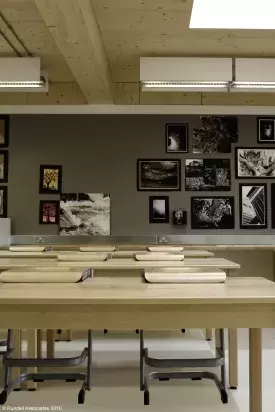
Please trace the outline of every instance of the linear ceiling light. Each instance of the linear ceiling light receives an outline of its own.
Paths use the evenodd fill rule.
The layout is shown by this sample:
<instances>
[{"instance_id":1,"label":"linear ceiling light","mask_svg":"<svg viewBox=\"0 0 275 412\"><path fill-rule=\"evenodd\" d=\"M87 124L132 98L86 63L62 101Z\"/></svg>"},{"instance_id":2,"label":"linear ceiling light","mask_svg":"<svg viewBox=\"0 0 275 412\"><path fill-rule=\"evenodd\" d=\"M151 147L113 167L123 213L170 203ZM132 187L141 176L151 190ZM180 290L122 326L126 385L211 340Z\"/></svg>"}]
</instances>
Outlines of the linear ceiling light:
<instances>
[{"instance_id":1,"label":"linear ceiling light","mask_svg":"<svg viewBox=\"0 0 275 412\"><path fill-rule=\"evenodd\" d=\"M275 0L263 0L259 1L253 0L193 0L193 6L189 28L194 29L241 29L264 30L275 30L275 21L274 17L275 11Z\"/></svg>"},{"instance_id":2,"label":"linear ceiling light","mask_svg":"<svg viewBox=\"0 0 275 412\"><path fill-rule=\"evenodd\" d=\"M46 85L45 79L40 81L28 81L20 82L15 81L11 82L4 81L0 81L0 88L23 88L27 89L34 88L44 88Z\"/></svg>"},{"instance_id":3,"label":"linear ceiling light","mask_svg":"<svg viewBox=\"0 0 275 412\"><path fill-rule=\"evenodd\" d=\"M228 82L185 82L175 81L171 82L165 81L141 81L143 91L149 91L151 88L155 91L187 91L185 90L191 91L193 90L198 91L198 89L204 89L208 91L220 89L223 91L227 90Z\"/></svg>"}]
</instances>

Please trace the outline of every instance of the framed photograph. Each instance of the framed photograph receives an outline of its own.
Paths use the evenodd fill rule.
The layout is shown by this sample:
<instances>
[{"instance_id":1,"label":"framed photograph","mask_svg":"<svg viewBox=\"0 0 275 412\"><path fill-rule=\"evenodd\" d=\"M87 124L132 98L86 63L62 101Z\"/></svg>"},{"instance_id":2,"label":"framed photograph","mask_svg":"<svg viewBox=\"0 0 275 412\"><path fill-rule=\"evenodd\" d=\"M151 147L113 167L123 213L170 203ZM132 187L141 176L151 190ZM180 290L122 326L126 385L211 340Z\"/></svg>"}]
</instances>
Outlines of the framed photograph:
<instances>
[{"instance_id":1,"label":"framed photograph","mask_svg":"<svg viewBox=\"0 0 275 412\"><path fill-rule=\"evenodd\" d=\"M184 124L178 123L168 123L170 124L166 124L166 152L169 153L187 153L188 151L188 124L182 123Z\"/></svg>"},{"instance_id":2,"label":"framed photograph","mask_svg":"<svg viewBox=\"0 0 275 412\"><path fill-rule=\"evenodd\" d=\"M271 186L271 221L272 229L274 229L275 227L275 183L272 183Z\"/></svg>"},{"instance_id":3,"label":"framed photograph","mask_svg":"<svg viewBox=\"0 0 275 412\"><path fill-rule=\"evenodd\" d=\"M275 143L275 117L258 117L257 119L258 125L258 129L257 142L260 143L266 143L264 144L271 143Z\"/></svg>"},{"instance_id":4,"label":"framed photograph","mask_svg":"<svg viewBox=\"0 0 275 412\"><path fill-rule=\"evenodd\" d=\"M137 190L142 191L181 191L181 160L161 159L162 160L156 159L152 160L150 159L137 159Z\"/></svg>"},{"instance_id":5,"label":"framed photograph","mask_svg":"<svg viewBox=\"0 0 275 412\"><path fill-rule=\"evenodd\" d=\"M201 128L193 130L193 153L231 153L231 145L238 142L238 118L235 116L202 116L201 119Z\"/></svg>"},{"instance_id":6,"label":"framed photograph","mask_svg":"<svg viewBox=\"0 0 275 412\"><path fill-rule=\"evenodd\" d=\"M9 145L9 116L5 116L1 115L0 118L0 147L8 147Z\"/></svg>"},{"instance_id":7,"label":"framed photograph","mask_svg":"<svg viewBox=\"0 0 275 412\"><path fill-rule=\"evenodd\" d=\"M8 188L5 186L0 186L0 218L6 218L7 216L7 198Z\"/></svg>"},{"instance_id":8,"label":"framed photograph","mask_svg":"<svg viewBox=\"0 0 275 412\"><path fill-rule=\"evenodd\" d=\"M203 197L191 197L191 229L234 229L235 225L234 216L234 197L216 196L218 197Z\"/></svg>"},{"instance_id":9,"label":"framed photograph","mask_svg":"<svg viewBox=\"0 0 275 412\"><path fill-rule=\"evenodd\" d=\"M236 157L235 161L236 171L236 178L243 178L252 179L257 178L264 179L275 178L275 149L269 148L248 148L236 147Z\"/></svg>"},{"instance_id":10,"label":"framed photograph","mask_svg":"<svg viewBox=\"0 0 275 412\"><path fill-rule=\"evenodd\" d=\"M110 235L110 194L106 193L69 193L61 195L60 206L60 235L80 236L83 235Z\"/></svg>"},{"instance_id":11,"label":"framed photograph","mask_svg":"<svg viewBox=\"0 0 275 412\"><path fill-rule=\"evenodd\" d=\"M0 183L7 183L8 181L8 163L9 155L8 151L6 151L0 150Z\"/></svg>"},{"instance_id":12,"label":"framed photograph","mask_svg":"<svg viewBox=\"0 0 275 412\"><path fill-rule=\"evenodd\" d=\"M186 225L187 223L187 212L183 210L177 210L173 211L173 225L178 226Z\"/></svg>"},{"instance_id":13,"label":"framed photograph","mask_svg":"<svg viewBox=\"0 0 275 412\"><path fill-rule=\"evenodd\" d=\"M62 166L48 165L41 165L40 168L40 174L39 193L42 194L60 194L62 189Z\"/></svg>"},{"instance_id":14,"label":"framed photograph","mask_svg":"<svg viewBox=\"0 0 275 412\"><path fill-rule=\"evenodd\" d=\"M263 229L267 228L267 184L263 183L259 184L255 183L251 183L247 184L239 184L240 218L240 229Z\"/></svg>"},{"instance_id":15,"label":"framed photograph","mask_svg":"<svg viewBox=\"0 0 275 412\"><path fill-rule=\"evenodd\" d=\"M42 200L40 203L39 224L58 224L59 226L59 210L60 202L58 201L47 201Z\"/></svg>"},{"instance_id":16,"label":"framed photograph","mask_svg":"<svg viewBox=\"0 0 275 412\"><path fill-rule=\"evenodd\" d=\"M149 223L169 223L169 197L167 196L150 196L149 199Z\"/></svg>"},{"instance_id":17,"label":"framed photograph","mask_svg":"<svg viewBox=\"0 0 275 412\"><path fill-rule=\"evenodd\" d=\"M231 178L230 159L185 159L185 191L229 191L231 188Z\"/></svg>"}]
</instances>

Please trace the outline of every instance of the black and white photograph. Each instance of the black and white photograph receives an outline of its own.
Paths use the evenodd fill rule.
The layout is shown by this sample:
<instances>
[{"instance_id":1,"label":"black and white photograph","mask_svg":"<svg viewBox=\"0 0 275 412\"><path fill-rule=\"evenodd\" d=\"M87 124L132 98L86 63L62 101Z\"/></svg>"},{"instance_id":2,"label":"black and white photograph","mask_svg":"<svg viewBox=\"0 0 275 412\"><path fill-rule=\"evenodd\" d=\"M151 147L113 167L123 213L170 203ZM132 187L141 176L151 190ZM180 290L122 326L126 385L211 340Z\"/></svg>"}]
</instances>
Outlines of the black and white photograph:
<instances>
[{"instance_id":1,"label":"black and white photograph","mask_svg":"<svg viewBox=\"0 0 275 412\"><path fill-rule=\"evenodd\" d=\"M231 153L231 145L238 142L238 121L237 117L233 116L202 116L201 119L201 125L199 129L193 129L193 153Z\"/></svg>"},{"instance_id":2,"label":"black and white photograph","mask_svg":"<svg viewBox=\"0 0 275 412\"><path fill-rule=\"evenodd\" d=\"M230 159L185 159L185 191L229 191L231 188L231 180Z\"/></svg>"},{"instance_id":3,"label":"black and white photograph","mask_svg":"<svg viewBox=\"0 0 275 412\"><path fill-rule=\"evenodd\" d=\"M172 216L173 214L173 225L178 226L182 226L187 224L187 212L184 210L174 210Z\"/></svg>"},{"instance_id":4,"label":"black and white photograph","mask_svg":"<svg viewBox=\"0 0 275 412\"><path fill-rule=\"evenodd\" d=\"M258 143L275 143L275 117L259 117L261 118L257 118L258 124Z\"/></svg>"},{"instance_id":5,"label":"black and white photograph","mask_svg":"<svg viewBox=\"0 0 275 412\"><path fill-rule=\"evenodd\" d=\"M161 160L157 159L152 160L150 159L137 159L137 190L142 191L181 191L181 164L180 160L162 159Z\"/></svg>"},{"instance_id":6,"label":"black and white photograph","mask_svg":"<svg viewBox=\"0 0 275 412\"><path fill-rule=\"evenodd\" d=\"M236 158L235 162L236 168L236 178L259 178L264 179L271 178L275 178L275 149L269 148L244 148L236 147Z\"/></svg>"},{"instance_id":7,"label":"black and white photograph","mask_svg":"<svg viewBox=\"0 0 275 412\"><path fill-rule=\"evenodd\" d=\"M167 196L150 196L149 199L149 222L152 223L169 223L169 197Z\"/></svg>"},{"instance_id":8,"label":"black and white photograph","mask_svg":"<svg viewBox=\"0 0 275 412\"><path fill-rule=\"evenodd\" d=\"M7 216L7 192L8 188L5 186L1 186L0 189L0 218L6 218Z\"/></svg>"},{"instance_id":9,"label":"black and white photograph","mask_svg":"<svg viewBox=\"0 0 275 412\"><path fill-rule=\"evenodd\" d=\"M0 116L0 147L8 147L9 143L9 116L1 115Z\"/></svg>"},{"instance_id":10,"label":"black and white photograph","mask_svg":"<svg viewBox=\"0 0 275 412\"><path fill-rule=\"evenodd\" d=\"M79 235L110 235L110 195L106 193L68 193L61 195L60 206L60 235L72 235L70 236Z\"/></svg>"},{"instance_id":11,"label":"black and white photograph","mask_svg":"<svg viewBox=\"0 0 275 412\"><path fill-rule=\"evenodd\" d=\"M267 184L248 183L250 184L240 184L239 198L240 202L240 229L256 229L267 228Z\"/></svg>"},{"instance_id":12,"label":"black and white photograph","mask_svg":"<svg viewBox=\"0 0 275 412\"><path fill-rule=\"evenodd\" d=\"M234 229L235 225L234 218L234 197L228 196L229 197L222 196L216 197L191 197L191 229Z\"/></svg>"},{"instance_id":13,"label":"black and white photograph","mask_svg":"<svg viewBox=\"0 0 275 412\"><path fill-rule=\"evenodd\" d=\"M271 184L271 221L272 229L275 229L275 183Z\"/></svg>"},{"instance_id":14,"label":"black and white photograph","mask_svg":"<svg viewBox=\"0 0 275 412\"><path fill-rule=\"evenodd\" d=\"M3 183L7 183L8 181L8 165L9 155L8 151L1 150L0 153L0 182Z\"/></svg>"},{"instance_id":15,"label":"black and white photograph","mask_svg":"<svg viewBox=\"0 0 275 412\"><path fill-rule=\"evenodd\" d=\"M173 124L169 123L170 124L166 124L166 149L167 153L187 153L188 151L188 124L174 123Z\"/></svg>"}]
</instances>

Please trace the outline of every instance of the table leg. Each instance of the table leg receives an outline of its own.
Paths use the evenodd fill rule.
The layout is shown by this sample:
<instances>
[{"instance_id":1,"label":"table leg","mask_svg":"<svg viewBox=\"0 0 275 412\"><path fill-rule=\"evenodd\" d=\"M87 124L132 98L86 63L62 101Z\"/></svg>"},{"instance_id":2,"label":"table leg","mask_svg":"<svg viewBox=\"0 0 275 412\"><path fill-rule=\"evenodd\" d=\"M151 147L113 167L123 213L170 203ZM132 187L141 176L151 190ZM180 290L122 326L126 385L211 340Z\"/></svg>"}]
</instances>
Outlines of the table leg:
<instances>
[{"instance_id":1,"label":"table leg","mask_svg":"<svg viewBox=\"0 0 275 412\"><path fill-rule=\"evenodd\" d=\"M66 341L72 341L72 330L66 330Z\"/></svg>"},{"instance_id":2,"label":"table leg","mask_svg":"<svg viewBox=\"0 0 275 412\"><path fill-rule=\"evenodd\" d=\"M205 333L206 331L206 339L207 341L211 341L212 339L212 329L206 329Z\"/></svg>"},{"instance_id":3,"label":"table leg","mask_svg":"<svg viewBox=\"0 0 275 412\"><path fill-rule=\"evenodd\" d=\"M54 358L54 350L55 334L55 330L48 330L46 331L47 341L47 358Z\"/></svg>"},{"instance_id":4,"label":"table leg","mask_svg":"<svg viewBox=\"0 0 275 412\"><path fill-rule=\"evenodd\" d=\"M250 403L249 412L262 412L262 333L261 329L249 329L249 401Z\"/></svg>"},{"instance_id":5,"label":"table leg","mask_svg":"<svg viewBox=\"0 0 275 412\"><path fill-rule=\"evenodd\" d=\"M220 334L220 329L215 329L215 346L216 348L220 348L221 347Z\"/></svg>"},{"instance_id":6,"label":"table leg","mask_svg":"<svg viewBox=\"0 0 275 412\"><path fill-rule=\"evenodd\" d=\"M237 389L238 385L238 348L237 333L237 329L228 329L228 337L229 343L228 341L229 348L228 346L229 367L229 383L230 389Z\"/></svg>"},{"instance_id":7,"label":"table leg","mask_svg":"<svg viewBox=\"0 0 275 412\"><path fill-rule=\"evenodd\" d=\"M42 331L41 329L37 329L37 358L42 358L42 348L43 338Z\"/></svg>"},{"instance_id":8,"label":"table leg","mask_svg":"<svg viewBox=\"0 0 275 412\"><path fill-rule=\"evenodd\" d=\"M27 354L28 358L37 358L37 331L36 329L32 329L27 331ZM27 389L31 391L37 390L36 389L37 385L38 384L32 381L27 381ZM37 368L35 367L30 367L32 368L28 368L28 372L26 373L37 373Z\"/></svg>"},{"instance_id":9,"label":"table leg","mask_svg":"<svg viewBox=\"0 0 275 412\"><path fill-rule=\"evenodd\" d=\"M22 331L19 329L17 329L12 331L12 346L14 349L12 356L14 358L21 358L22 346ZM12 369L11 372L12 380L18 379L21 373L21 368L10 368ZM17 390L20 390L20 387L18 387Z\"/></svg>"}]
</instances>

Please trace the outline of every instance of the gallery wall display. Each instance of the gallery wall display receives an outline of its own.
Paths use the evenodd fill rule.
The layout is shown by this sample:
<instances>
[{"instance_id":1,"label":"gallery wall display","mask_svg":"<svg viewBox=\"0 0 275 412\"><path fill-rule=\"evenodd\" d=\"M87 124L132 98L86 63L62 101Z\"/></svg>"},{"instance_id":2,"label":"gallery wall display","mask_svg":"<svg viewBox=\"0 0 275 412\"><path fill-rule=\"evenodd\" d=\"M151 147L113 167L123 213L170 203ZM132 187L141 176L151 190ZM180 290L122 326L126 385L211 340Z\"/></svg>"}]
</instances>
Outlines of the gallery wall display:
<instances>
[{"instance_id":1,"label":"gallery wall display","mask_svg":"<svg viewBox=\"0 0 275 412\"><path fill-rule=\"evenodd\" d=\"M0 115L0 147L8 147L9 143L9 116Z\"/></svg>"},{"instance_id":2,"label":"gallery wall display","mask_svg":"<svg viewBox=\"0 0 275 412\"><path fill-rule=\"evenodd\" d=\"M49 201L42 200L40 201L39 216L39 223L42 224L59 224L59 213L60 201Z\"/></svg>"},{"instance_id":3,"label":"gallery wall display","mask_svg":"<svg viewBox=\"0 0 275 412\"><path fill-rule=\"evenodd\" d=\"M275 143L275 117L258 117L257 120L258 124L258 128L257 139L258 143L266 143L264 144L271 143Z\"/></svg>"},{"instance_id":4,"label":"gallery wall display","mask_svg":"<svg viewBox=\"0 0 275 412\"><path fill-rule=\"evenodd\" d=\"M275 183L272 183L271 186L271 225L272 229L275 229Z\"/></svg>"},{"instance_id":5,"label":"gallery wall display","mask_svg":"<svg viewBox=\"0 0 275 412\"><path fill-rule=\"evenodd\" d=\"M5 186L0 186L0 218L6 218L7 216L7 196L8 188Z\"/></svg>"},{"instance_id":6,"label":"gallery wall display","mask_svg":"<svg viewBox=\"0 0 275 412\"><path fill-rule=\"evenodd\" d=\"M41 165L40 168L39 194L61 194L62 188L62 166L50 165Z\"/></svg>"},{"instance_id":7,"label":"gallery wall display","mask_svg":"<svg viewBox=\"0 0 275 412\"><path fill-rule=\"evenodd\" d=\"M187 153L188 151L188 124L184 123L168 123L170 124L166 124L166 149L167 153Z\"/></svg>"},{"instance_id":8,"label":"gallery wall display","mask_svg":"<svg viewBox=\"0 0 275 412\"><path fill-rule=\"evenodd\" d=\"M240 184L239 196L240 206L240 228L245 229L263 229L267 228L267 184L263 183L258 184L256 183L250 183L246 184Z\"/></svg>"},{"instance_id":9,"label":"gallery wall display","mask_svg":"<svg viewBox=\"0 0 275 412\"><path fill-rule=\"evenodd\" d=\"M110 235L110 195L106 193L68 193L61 195L60 206L60 235Z\"/></svg>"},{"instance_id":10,"label":"gallery wall display","mask_svg":"<svg viewBox=\"0 0 275 412\"><path fill-rule=\"evenodd\" d=\"M177 210L173 211L173 225L178 226L182 226L187 224L187 212L183 210Z\"/></svg>"},{"instance_id":11,"label":"gallery wall display","mask_svg":"<svg viewBox=\"0 0 275 412\"><path fill-rule=\"evenodd\" d=\"M150 196L149 199L149 222L152 223L169 223L169 197L167 196Z\"/></svg>"},{"instance_id":12,"label":"gallery wall display","mask_svg":"<svg viewBox=\"0 0 275 412\"><path fill-rule=\"evenodd\" d=\"M191 197L191 229L234 229L235 225L234 218L234 197L227 197L223 196L215 197Z\"/></svg>"},{"instance_id":13,"label":"gallery wall display","mask_svg":"<svg viewBox=\"0 0 275 412\"><path fill-rule=\"evenodd\" d=\"M201 119L201 127L198 129L193 129L193 153L230 153L232 143L238 143L238 118L234 116L202 116Z\"/></svg>"},{"instance_id":14,"label":"gallery wall display","mask_svg":"<svg viewBox=\"0 0 275 412\"><path fill-rule=\"evenodd\" d=\"M231 188L231 180L230 159L185 159L185 191L229 191Z\"/></svg>"},{"instance_id":15,"label":"gallery wall display","mask_svg":"<svg viewBox=\"0 0 275 412\"><path fill-rule=\"evenodd\" d=\"M248 148L236 147L236 157L235 161L236 169L236 178L259 178L264 179L275 178L275 149L269 148Z\"/></svg>"},{"instance_id":16,"label":"gallery wall display","mask_svg":"<svg viewBox=\"0 0 275 412\"><path fill-rule=\"evenodd\" d=\"M137 190L142 191L181 191L181 164L180 160L168 159L137 159Z\"/></svg>"},{"instance_id":17,"label":"gallery wall display","mask_svg":"<svg viewBox=\"0 0 275 412\"><path fill-rule=\"evenodd\" d=\"M8 165L9 155L8 151L6 151L0 150L0 183L7 183L8 181Z\"/></svg>"}]
</instances>

